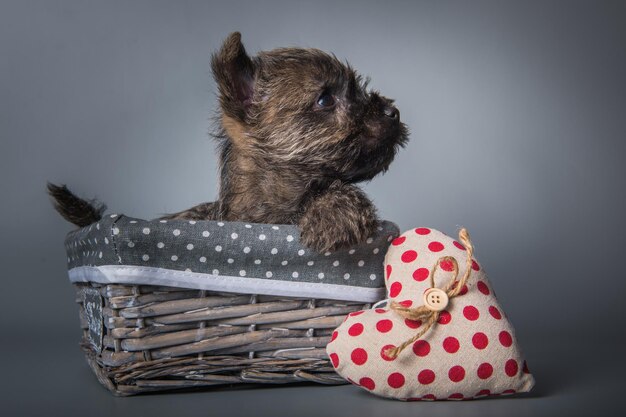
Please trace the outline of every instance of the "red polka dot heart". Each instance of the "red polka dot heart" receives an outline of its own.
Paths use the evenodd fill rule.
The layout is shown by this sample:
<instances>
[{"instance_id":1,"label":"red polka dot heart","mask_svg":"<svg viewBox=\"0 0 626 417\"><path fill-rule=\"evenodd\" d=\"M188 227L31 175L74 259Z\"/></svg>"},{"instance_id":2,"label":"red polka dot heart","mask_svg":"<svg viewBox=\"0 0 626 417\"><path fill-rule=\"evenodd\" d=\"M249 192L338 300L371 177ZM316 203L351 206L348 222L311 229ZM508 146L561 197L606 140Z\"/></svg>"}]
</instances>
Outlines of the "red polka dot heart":
<instances>
[{"instance_id":1,"label":"red polka dot heart","mask_svg":"<svg viewBox=\"0 0 626 417\"><path fill-rule=\"evenodd\" d=\"M452 299L425 334L393 358L388 356L388 349L396 347L412 337L425 325L421 320L408 320L387 307L351 313L335 332L326 350L338 374L352 383L377 395L404 400L458 400L526 392L535 384L516 342L514 331L497 301L493 289L479 263L474 258L471 262L471 274L458 295ZM435 286L442 288L455 277L455 269L451 262L442 257L454 257L458 264L458 278L466 272L466 250L462 243L433 229L422 227L408 231L393 241L385 258L386 283L389 299L409 308L424 306L423 293L429 289L434 265L440 261L434 280Z\"/></svg>"}]
</instances>

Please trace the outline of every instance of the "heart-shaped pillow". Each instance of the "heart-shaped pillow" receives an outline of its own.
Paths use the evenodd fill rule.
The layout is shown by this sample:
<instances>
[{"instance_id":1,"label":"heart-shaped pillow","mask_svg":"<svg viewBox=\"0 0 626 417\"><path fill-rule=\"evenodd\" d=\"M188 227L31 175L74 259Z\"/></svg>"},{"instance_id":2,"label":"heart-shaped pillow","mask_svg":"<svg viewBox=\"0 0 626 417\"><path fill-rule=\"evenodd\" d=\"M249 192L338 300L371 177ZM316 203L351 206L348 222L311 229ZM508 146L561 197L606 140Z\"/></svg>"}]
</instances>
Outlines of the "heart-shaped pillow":
<instances>
[{"instance_id":1,"label":"heart-shaped pillow","mask_svg":"<svg viewBox=\"0 0 626 417\"><path fill-rule=\"evenodd\" d=\"M403 400L468 399L496 395L503 395L529 391L535 384L519 349L513 328L496 300L493 289L480 265L473 257L473 248L465 229L461 230L460 242L436 230L422 227L408 231L393 241L385 258L386 283L389 299L386 307L351 313L333 334L327 352L337 372L352 383L379 395Z\"/></svg>"}]
</instances>

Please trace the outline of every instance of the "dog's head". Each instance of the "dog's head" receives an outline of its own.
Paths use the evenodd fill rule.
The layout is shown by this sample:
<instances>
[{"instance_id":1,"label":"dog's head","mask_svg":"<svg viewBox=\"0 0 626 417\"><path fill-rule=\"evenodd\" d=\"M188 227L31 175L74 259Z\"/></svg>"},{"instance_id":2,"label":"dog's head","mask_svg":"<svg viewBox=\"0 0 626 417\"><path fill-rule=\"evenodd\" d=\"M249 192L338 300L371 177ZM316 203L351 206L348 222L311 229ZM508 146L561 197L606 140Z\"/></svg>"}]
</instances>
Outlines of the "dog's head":
<instances>
[{"instance_id":1,"label":"dog's head","mask_svg":"<svg viewBox=\"0 0 626 417\"><path fill-rule=\"evenodd\" d=\"M233 33L225 41L220 51L212 56L212 70L218 86L221 110L220 117L221 127L232 148L268 166L296 168L313 180L340 180L348 182L356 182L370 179L387 169L399 147L407 142L407 128L400 120L399 112L393 105L393 101L367 89L367 83L348 65L342 63L335 57L316 49L282 48L260 53L253 58L247 55L239 33Z\"/></svg>"}]
</instances>

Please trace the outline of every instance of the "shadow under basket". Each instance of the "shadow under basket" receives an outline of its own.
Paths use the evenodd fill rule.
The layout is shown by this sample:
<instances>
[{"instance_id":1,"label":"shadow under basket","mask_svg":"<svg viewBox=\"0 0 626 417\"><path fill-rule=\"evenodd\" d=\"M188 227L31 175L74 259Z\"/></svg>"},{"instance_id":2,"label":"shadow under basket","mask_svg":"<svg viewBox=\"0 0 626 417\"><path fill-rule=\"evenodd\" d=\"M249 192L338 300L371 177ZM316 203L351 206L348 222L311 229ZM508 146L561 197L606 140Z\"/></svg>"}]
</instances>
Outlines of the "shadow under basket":
<instances>
[{"instance_id":1,"label":"shadow under basket","mask_svg":"<svg viewBox=\"0 0 626 417\"><path fill-rule=\"evenodd\" d=\"M253 295L230 294L207 291L145 285L104 285L88 283L75 284L83 333L82 346L88 362L100 382L114 394L123 396L155 391L247 383L274 384L309 382L324 384L342 384L346 381L336 374L326 354L325 347L331 339L331 334L350 312L371 307L363 303Z\"/></svg>"},{"instance_id":2,"label":"shadow under basket","mask_svg":"<svg viewBox=\"0 0 626 417\"><path fill-rule=\"evenodd\" d=\"M69 277L76 289L83 335L82 347L100 382L116 395L132 395L146 392L236 384L278 384L304 382L341 385L345 380L336 374L325 350L334 330L349 313L367 308L385 296L383 262L389 243L399 233L396 224L383 221L375 234L361 245L331 253L317 253L300 244L297 226L231 222L164 220L149 221L113 214L92 225L70 232L65 240Z\"/></svg>"}]
</instances>

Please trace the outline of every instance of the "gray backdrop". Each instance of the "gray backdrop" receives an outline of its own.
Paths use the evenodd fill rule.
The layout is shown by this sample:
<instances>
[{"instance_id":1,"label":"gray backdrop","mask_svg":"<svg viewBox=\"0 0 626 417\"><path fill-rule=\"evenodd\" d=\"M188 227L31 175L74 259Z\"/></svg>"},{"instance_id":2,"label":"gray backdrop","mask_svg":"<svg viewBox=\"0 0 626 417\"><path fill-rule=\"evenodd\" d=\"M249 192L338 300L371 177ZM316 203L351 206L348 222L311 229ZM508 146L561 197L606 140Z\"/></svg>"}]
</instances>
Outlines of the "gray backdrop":
<instances>
[{"instance_id":1,"label":"gray backdrop","mask_svg":"<svg viewBox=\"0 0 626 417\"><path fill-rule=\"evenodd\" d=\"M447 415L528 415L581 414L613 410L625 390L623 352L626 281L623 266L626 200L624 192L626 136L626 2L486 1L219 1L1 1L0 6L0 86L1 260L2 407L13 414L30 415L160 415L225 414L290 415ZM208 64L209 55L232 30L240 30L249 52L289 45L311 46L331 51L371 77L373 87L396 99L402 118L411 128L411 141L386 174L363 186L383 215L404 229L425 224L453 234L461 224L470 230L479 256L515 326L538 385L532 395L517 399L425 404L384 401L351 387L296 387L162 395L125 399L113 398L95 381L76 346L80 335L73 291L66 276L63 237L71 228L54 213L43 190L46 180L70 184L80 195L101 197L113 211L148 218L214 198L217 190L216 157L207 132L216 101Z\"/></svg>"}]
</instances>

